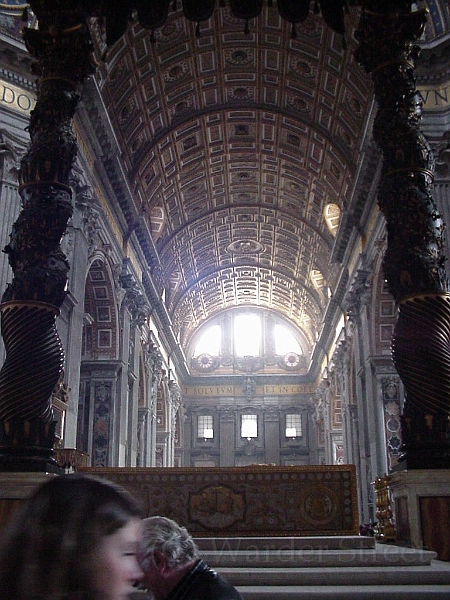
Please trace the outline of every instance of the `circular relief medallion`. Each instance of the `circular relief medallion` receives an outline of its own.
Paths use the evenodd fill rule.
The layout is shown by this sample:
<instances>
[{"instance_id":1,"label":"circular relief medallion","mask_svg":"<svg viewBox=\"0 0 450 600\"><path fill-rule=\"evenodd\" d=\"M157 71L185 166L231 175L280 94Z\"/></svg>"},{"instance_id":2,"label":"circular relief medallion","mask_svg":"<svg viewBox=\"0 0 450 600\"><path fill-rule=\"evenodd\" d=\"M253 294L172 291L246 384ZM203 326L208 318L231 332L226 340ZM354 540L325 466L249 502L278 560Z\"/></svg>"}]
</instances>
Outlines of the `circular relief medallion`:
<instances>
[{"instance_id":1,"label":"circular relief medallion","mask_svg":"<svg viewBox=\"0 0 450 600\"><path fill-rule=\"evenodd\" d=\"M200 355L199 355L196 360L197 367L202 370L207 370L212 368L213 364L214 363L213 358L210 354L204 353Z\"/></svg>"},{"instance_id":2,"label":"circular relief medallion","mask_svg":"<svg viewBox=\"0 0 450 600\"><path fill-rule=\"evenodd\" d=\"M226 249L228 253L235 254L253 254L262 252L264 249L263 245L259 242L255 240L247 239L237 240L231 243Z\"/></svg>"},{"instance_id":3,"label":"circular relief medallion","mask_svg":"<svg viewBox=\"0 0 450 600\"><path fill-rule=\"evenodd\" d=\"M194 492L190 494L188 510L191 520L200 524L207 529L224 529L229 527L237 521L242 521L244 517L245 505L243 494L225 486L219 485L214 485L205 488L198 492Z\"/></svg>"},{"instance_id":4,"label":"circular relief medallion","mask_svg":"<svg viewBox=\"0 0 450 600\"><path fill-rule=\"evenodd\" d=\"M288 101L289 101L290 106L294 109L301 112L306 112L310 110L310 106L304 99L299 96L291 96Z\"/></svg>"},{"instance_id":5,"label":"circular relief medallion","mask_svg":"<svg viewBox=\"0 0 450 600\"><path fill-rule=\"evenodd\" d=\"M174 65L168 70L164 74L164 80L168 82L174 82L178 80L184 76L188 72L189 68L187 62L181 62L175 65Z\"/></svg>"},{"instance_id":6,"label":"circular relief medallion","mask_svg":"<svg viewBox=\"0 0 450 600\"><path fill-rule=\"evenodd\" d=\"M283 358L283 363L286 368L293 369L297 368L300 362L300 357L297 353L293 352L288 352Z\"/></svg>"},{"instance_id":7,"label":"circular relief medallion","mask_svg":"<svg viewBox=\"0 0 450 600\"><path fill-rule=\"evenodd\" d=\"M226 54L226 58L227 62L235 66L239 66L246 65L254 61L252 53L246 50L242 49L236 49L234 50L229 50Z\"/></svg>"},{"instance_id":8,"label":"circular relief medallion","mask_svg":"<svg viewBox=\"0 0 450 600\"><path fill-rule=\"evenodd\" d=\"M301 60L297 60L292 62L292 68L303 77L314 77L315 75L315 70L311 64L305 61Z\"/></svg>"},{"instance_id":9,"label":"circular relief medallion","mask_svg":"<svg viewBox=\"0 0 450 600\"><path fill-rule=\"evenodd\" d=\"M397 418L393 417L392 417L387 420L386 425L386 426L389 431L394 433L400 430L400 422Z\"/></svg>"},{"instance_id":10,"label":"circular relief medallion","mask_svg":"<svg viewBox=\"0 0 450 600\"><path fill-rule=\"evenodd\" d=\"M335 518L339 503L338 499L334 493L329 489L321 486L316 485L307 491L300 506L300 512L302 517L310 524L323 526L332 522Z\"/></svg>"}]
</instances>

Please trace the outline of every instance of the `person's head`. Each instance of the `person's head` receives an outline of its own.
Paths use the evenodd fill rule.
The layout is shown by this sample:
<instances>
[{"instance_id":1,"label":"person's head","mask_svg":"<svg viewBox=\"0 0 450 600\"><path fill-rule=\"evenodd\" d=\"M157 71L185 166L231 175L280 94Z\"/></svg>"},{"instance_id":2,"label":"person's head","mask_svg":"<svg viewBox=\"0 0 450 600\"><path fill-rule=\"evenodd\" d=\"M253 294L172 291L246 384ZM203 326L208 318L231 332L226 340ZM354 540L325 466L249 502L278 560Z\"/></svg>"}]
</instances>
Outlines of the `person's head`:
<instances>
[{"instance_id":1,"label":"person's head","mask_svg":"<svg viewBox=\"0 0 450 600\"><path fill-rule=\"evenodd\" d=\"M133 584L142 578L142 572L137 561L136 553L141 531L141 512L135 500L123 489L105 480L79 474L56 476L42 485L18 512L4 540L0 553L0 587L3 597L14 600L124 600L133 589Z\"/></svg>"},{"instance_id":2,"label":"person's head","mask_svg":"<svg viewBox=\"0 0 450 600\"><path fill-rule=\"evenodd\" d=\"M143 583L155 596L159 600L165 597L189 568L199 557L199 551L194 541L188 531L169 518L158 516L143 519L142 535L138 551L138 558L144 574Z\"/></svg>"}]
</instances>

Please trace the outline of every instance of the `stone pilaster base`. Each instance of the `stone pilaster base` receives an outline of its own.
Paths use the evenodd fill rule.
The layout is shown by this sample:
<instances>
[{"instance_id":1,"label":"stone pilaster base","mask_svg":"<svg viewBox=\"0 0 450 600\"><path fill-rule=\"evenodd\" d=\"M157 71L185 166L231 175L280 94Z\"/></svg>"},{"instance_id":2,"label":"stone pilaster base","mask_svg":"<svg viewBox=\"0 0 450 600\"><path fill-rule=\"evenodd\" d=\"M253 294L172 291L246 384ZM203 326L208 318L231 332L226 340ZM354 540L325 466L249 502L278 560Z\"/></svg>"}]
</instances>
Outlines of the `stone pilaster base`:
<instances>
[{"instance_id":1,"label":"stone pilaster base","mask_svg":"<svg viewBox=\"0 0 450 600\"><path fill-rule=\"evenodd\" d=\"M391 502L394 512L397 540L415 548L437 551L438 559L450 561L450 539L448 533L450 529L450 469L431 469L429 470L416 470L396 472L388 476L388 485Z\"/></svg>"},{"instance_id":2,"label":"stone pilaster base","mask_svg":"<svg viewBox=\"0 0 450 600\"><path fill-rule=\"evenodd\" d=\"M35 489L50 478L56 475L52 473L23 472L10 472L0 473L0 537L4 528L20 505L24 500L31 496Z\"/></svg>"}]
</instances>

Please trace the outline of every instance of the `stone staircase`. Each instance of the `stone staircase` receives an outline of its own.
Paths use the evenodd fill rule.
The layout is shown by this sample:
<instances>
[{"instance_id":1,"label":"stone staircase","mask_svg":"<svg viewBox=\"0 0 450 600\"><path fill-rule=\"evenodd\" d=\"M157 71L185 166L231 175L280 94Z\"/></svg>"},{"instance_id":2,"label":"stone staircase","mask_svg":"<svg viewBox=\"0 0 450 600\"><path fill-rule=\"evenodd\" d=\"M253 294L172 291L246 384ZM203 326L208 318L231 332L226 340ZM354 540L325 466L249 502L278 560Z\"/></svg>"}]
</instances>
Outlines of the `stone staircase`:
<instances>
[{"instance_id":1,"label":"stone staircase","mask_svg":"<svg viewBox=\"0 0 450 600\"><path fill-rule=\"evenodd\" d=\"M437 560L435 552L414 549L397 545L376 543L373 537L345 536L319 537L236 538L195 538L205 561L239 589L245 600L267 600L271 599L288 600L310 599L337 600L385 599L394 600L450 600L450 563Z\"/></svg>"}]
</instances>

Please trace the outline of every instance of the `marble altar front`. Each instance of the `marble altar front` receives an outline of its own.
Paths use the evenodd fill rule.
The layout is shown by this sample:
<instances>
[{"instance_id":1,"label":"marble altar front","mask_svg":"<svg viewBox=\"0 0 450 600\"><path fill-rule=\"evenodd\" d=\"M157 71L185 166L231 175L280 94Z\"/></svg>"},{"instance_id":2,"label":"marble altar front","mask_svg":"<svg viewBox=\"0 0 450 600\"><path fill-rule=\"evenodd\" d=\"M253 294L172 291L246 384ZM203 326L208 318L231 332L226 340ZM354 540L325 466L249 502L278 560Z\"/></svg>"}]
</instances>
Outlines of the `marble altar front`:
<instances>
[{"instance_id":1,"label":"marble altar front","mask_svg":"<svg viewBox=\"0 0 450 600\"><path fill-rule=\"evenodd\" d=\"M355 465L319 466L298 466L288 467L255 465L247 467L215 468L82 468L78 470L109 479L129 489L134 496L139 499L147 516L159 514L172 518L186 527L195 536L275 536L354 535L358 533L358 520Z\"/></svg>"}]
</instances>

